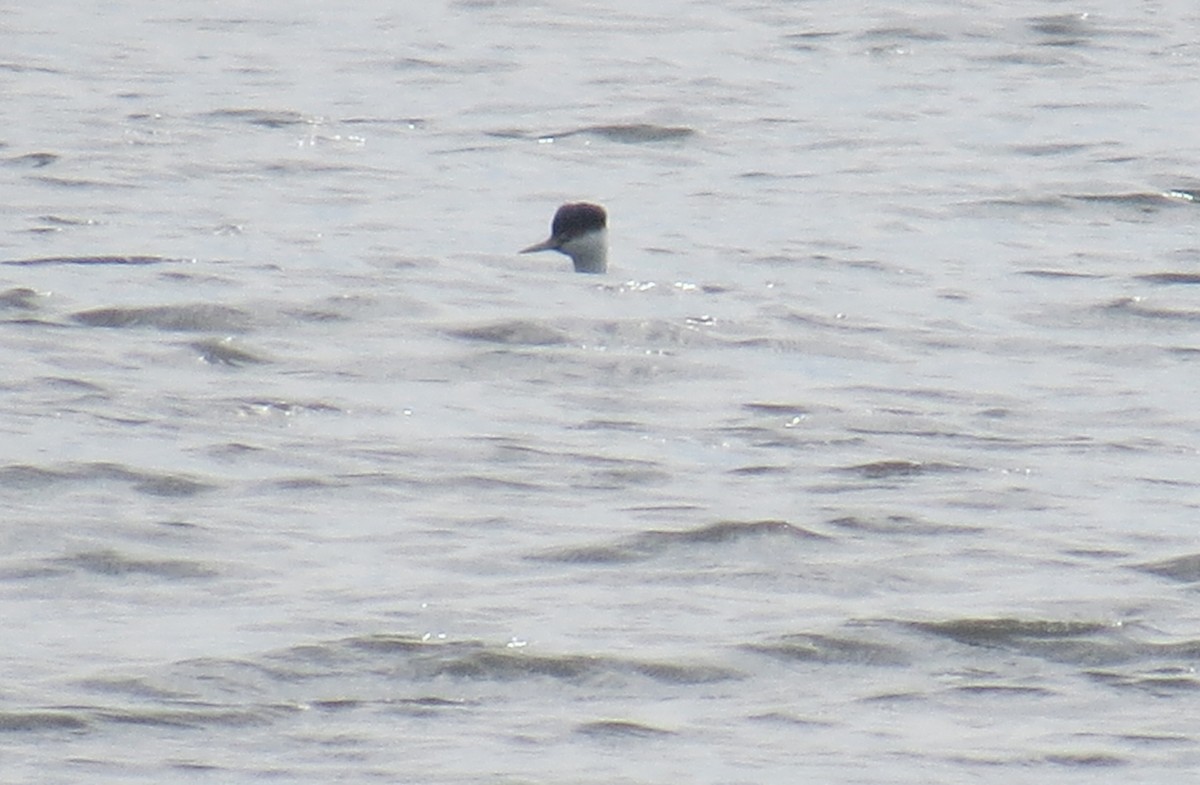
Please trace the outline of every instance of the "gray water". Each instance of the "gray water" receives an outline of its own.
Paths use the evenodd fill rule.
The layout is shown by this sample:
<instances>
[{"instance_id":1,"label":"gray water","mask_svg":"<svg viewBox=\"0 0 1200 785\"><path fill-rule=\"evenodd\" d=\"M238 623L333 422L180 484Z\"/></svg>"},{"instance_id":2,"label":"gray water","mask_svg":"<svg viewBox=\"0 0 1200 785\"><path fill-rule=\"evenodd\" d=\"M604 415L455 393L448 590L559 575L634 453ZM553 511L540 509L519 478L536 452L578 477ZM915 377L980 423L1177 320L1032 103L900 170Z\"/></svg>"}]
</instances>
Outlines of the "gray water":
<instances>
[{"instance_id":1,"label":"gray water","mask_svg":"<svg viewBox=\"0 0 1200 785\"><path fill-rule=\"evenodd\" d=\"M870 9L837 2L387 3L49 3L0 10L0 347L0 537L0 780L7 782L860 783L1176 783L1200 766L1200 578L1197 365L1200 360L1200 89L1200 13L1193 2L919 2ZM576 276L563 256L514 252L544 237L555 206L571 198L605 203L614 239L608 276Z\"/></svg>"}]
</instances>

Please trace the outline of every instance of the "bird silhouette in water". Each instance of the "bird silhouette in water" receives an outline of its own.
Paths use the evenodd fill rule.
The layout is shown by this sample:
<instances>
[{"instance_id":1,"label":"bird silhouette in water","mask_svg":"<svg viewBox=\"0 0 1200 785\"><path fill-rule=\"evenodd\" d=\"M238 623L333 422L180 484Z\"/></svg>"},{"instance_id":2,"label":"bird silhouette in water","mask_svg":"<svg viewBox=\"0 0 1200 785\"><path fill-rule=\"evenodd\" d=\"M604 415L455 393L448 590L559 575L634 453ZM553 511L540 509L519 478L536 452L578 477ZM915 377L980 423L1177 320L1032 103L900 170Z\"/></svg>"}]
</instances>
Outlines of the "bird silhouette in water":
<instances>
[{"instance_id":1,"label":"bird silhouette in water","mask_svg":"<svg viewBox=\"0 0 1200 785\"><path fill-rule=\"evenodd\" d=\"M527 253L554 250L571 257L576 272L596 274L605 273L607 268L607 213L600 205L582 202L564 204L558 208L553 218L550 238L524 249L519 253Z\"/></svg>"}]
</instances>

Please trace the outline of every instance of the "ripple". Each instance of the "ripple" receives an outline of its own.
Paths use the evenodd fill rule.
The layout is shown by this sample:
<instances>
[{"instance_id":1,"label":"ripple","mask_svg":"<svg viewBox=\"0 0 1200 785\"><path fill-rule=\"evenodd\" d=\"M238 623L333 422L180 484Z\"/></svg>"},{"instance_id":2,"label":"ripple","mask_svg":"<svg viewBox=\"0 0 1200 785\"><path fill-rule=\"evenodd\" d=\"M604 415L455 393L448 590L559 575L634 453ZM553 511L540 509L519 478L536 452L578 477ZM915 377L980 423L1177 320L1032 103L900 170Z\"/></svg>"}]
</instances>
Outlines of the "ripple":
<instances>
[{"instance_id":1,"label":"ripple","mask_svg":"<svg viewBox=\"0 0 1200 785\"><path fill-rule=\"evenodd\" d=\"M105 307L75 313L70 316L74 321L90 327L121 328L151 327L166 331L189 332L219 331L224 332L243 332L250 329L252 318L248 312L228 306L201 303L201 304L142 307Z\"/></svg>"},{"instance_id":2,"label":"ripple","mask_svg":"<svg viewBox=\"0 0 1200 785\"><path fill-rule=\"evenodd\" d=\"M0 733L7 732L26 732L48 730L81 730L88 727L87 721L75 713L57 712L0 712Z\"/></svg>"},{"instance_id":3,"label":"ripple","mask_svg":"<svg viewBox=\"0 0 1200 785\"><path fill-rule=\"evenodd\" d=\"M1165 208L1188 207L1195 206L1195 200L1189 192L1181 190L1170 190L1162 192L1136 192L1112 194L1068 194L1063 197L1068 200L1086 204L1105 205L1133 208L1142 212L1154 212Z\"/></svg>"},{"instance_id":4,"label":"ripple","mask_svg":"<svg viewBox=\"0 0 1200 785\"><path fill-rule=\"evenodd\" d=\"M209 491L213 486L181 475L146 471L108 462L94 462L48 467L20 464L0 465L0 487L13 487L21 489L35 489L54 484L82 484L100 481L118 481L130 483L134 489L146 495L166 497L190 497Z\"/></svg>"},{"instance_id":5,"label":"ripple","mask_svg":"<svg viewBox=\"0 0 1200 785\"><path fill-rule=\"evenodd\" d=\"M1052 661L1082 665L1108 664L1184 658L1195 655L1196 646L1190 642L1167 644L1135 641L1126 635L1122 624L1102 622L1007 618L969 618L940 622L906 622L905 626L967 645L1004 650Z\"/></svg>"},{"instance_id":6,"label":"ripple","mask_svg":"<svg viewBox=\"0 0 1200 785\"><path fill-rule=\"evenodd\" d=\"M1089 13L1070 13L1072 14L1051 15L1031 17L1026 21L1031 31L1047 38L1041 43L1053 46L1071 46L1078 45L1097 35L1097 31L1089 20Z\"/></svg>"},{"instance_id":7,"label":"ripple","mask_svg":"<svg viewBox=\"0 0 1200 785\"><path fill-rule=\"evenodd\" d=\"M647 531L613 544L562 548L531 557L537 560L573 563L609 564L646 560L675 550L690 549L698 545L722 545L755 538L795 542L824 540L828 537L779 520L765 520L748 522L724 521L693 529L678 531Z\"/></svg>"},{"instance_id":8,"label":"ripple","mask_svg":"<svg viewBox=\"0 0 1200 785\"><path fill-rule=\"evenodd\" d=\"M231 108L215 110L199 115L204 118L221 121L235 121L274 129L302 125L311 125L320 121L296 111L286 110L274 110L255 108Z\"/></svg>"},{"instance_id":9,"label":"ripple","mask_svg":"<svg viewBox=\"0 0 1200 785\"><path fill-rule=\"evenodd\" d=\"M906 460L885 460L843 467L836 470L840 472L857 475L865 479L888 479L898 477L920 476L930 474L950 473L968 471L966 467L958 465L935 462L921 462Z\"/></svg>"},{"instance_id":10,"label":"ripple","mask_svg":"<svg viewBox=\"0 0 1200 785\"><path fill-rule=\"evenodd\" d=\"M0 292L0 309L8 309L25 311L36 310L37 306L35 301L38 296L37 292L29 288L17 287Z\"/></svg>"},{"instance_id":11,"label":"ripple","mask_svg":"<svg viewBox=\"0 0 1200 785\"><path fill-rule=\"evenodd\" d=\"M1043 620L1027 620L1016 618L969 618L942 622L910 622L911 627L960 642L972 644L1000 644L1031 639L1058 639L1088 636L1116 629L1111 623Z\"/></svg>"},{"instance_id":12,"label":"ripple","mask_svg":"<svg viewBox=\"0 0 1200 785\"><path fill-rule=\"evenodd\" d=\"M507 320L501 322L449 331L450 335L467 340L508 345L547 346L567 343L569 337L563 332L536 322L521 320Z\"/></svg>"},{"instance_id":13,"label":"ripple","mask_svg":"<svg viewBox=\"0 0 1200 785\"><path fill-rule=\"evenodd\" d=\"M1102 279L1108 276L1099 274L1070 271L1043 269L1020 270L1019 274L1031 277L1049 279Z\"/></svg>"},{"instance_id":14,"label":"ripple","mask_svg":"<svg viewBox=\"0 0 1200 785\"><path fill-rule=\"evenodd\" d=\"M662 683L678 685L704 684L743 678L740 671L714 665L640 660L609 655L543 654L504 645L487 645L478 641L443 641L403 635L375 635L351 638L284 652L274 658L287 661L298 657L328 669L331 677L341 673L340 659L347 653L356 652L370 657L376 667L386 668L392 675L422 681L444 677L477 681L508 681L543 678L573 683L582 683L619 677L639 677ZM397 666L404 666L404 672L397 672Z\"/></svg>"},{"instance_id":15,"label":"ripple","mask_svg":"<svg viewBox=\"0 0 1200 785\"><path fill-rule=\"evenodd\" d=\"M19 155L7 158L2 161L3 165L22 168L41 168L47 166L60 160L60 156L56 154L45 152L36 152Z\"/></svg>"},{"instance_id":16,"label":"ripple","mask_svg":"<svg viewBox=\"0 0 1200 785\"><path fill-rule=\"evenodd\" d=\"M1188 582L1200 581L1200 554L1190 554L1175 558L1135 565L1134 569L1179 581Z\"/></svg>"},{"instance_id":17,"label":"ripple","mask_svg":"<svg viewBox=\"0 0 1200 785\"><path fill-rule=\"evenodd\" d=\"M1121 757L1104 753L1086 752L1063 752L1047 754L1041 759L1049 763L1077 768L1110 767L1128 765L1129 761Z\"/></svg>"},{"instance_id":18,"label":"ripple","mask_svg":"<svg viewBox=\"0 0 1200 785\"><path fill-rule=\"evenodd\" d=\"M654 738L672 735L673 732L639 723L625 720L601 720L581 724L576 729L576 733L586 736L606 738Z\"/></svg>"},{"instance_id":19,"label":"ripple","mask_svg":"<svg viewBox=\"0 0 1200 785\"><path fill-rule=\"evenodd\" d=\"M697 134L692 128L673 126L665 126L638 123L632 124L601 125L585 127L558 135L567 136L574 134L583 134L597 136L607 140L625 144L649 143L687 139Z\"/></svg>"},{"instance_id":20,"label":"ripple","mask_svg":"<svg viewBox=\"0 0 1200 785\"><path fill-rule=\"evenodd\" d=\"M1200 284L1200 273L1168 272L1160 272L1133 276L1135 280L1145 281L1150 283L1167 284Z\"/></svg>"},{"instance_id":21,"label":"ripple","mask_svg":"<svg viewBox=\"0 0 1200 785\"><path fill-rule=\"evenodd\" d=\"M1110 670L1090 670L1086 674L1096 681L1110 687L1150 694L1159 697L1169 697L1182 695L1193 697L1200 688L1200 681L1193 667L1189 665L1154 669L1147 672L1135 672L1127 673Z\"/></svg>"},{"instance_id":22,"label":"ripple","mask_svg":"<svg viewBox=\"0 0 1200 785\"><path fill-rule=\"evenodd\" d=\"M218 339L214 338L193 342L189 346L198 352L202 360L210 364L230 366L237 366L263 364L270 361L254 353L236 346L227 338Z\"/></svg>"},{"instance_id":23,"label":"ripple","mask_svg":"<svg viewBox=\"0 0 1200 785\"><path fill-rule=\"evenodd\" d=\"M649 144L681 141L695 136L697 132L692 128L680 126L668 126L645 123L628 123L624 124L612 124L590 125L558 132L540 133L509 129L493 131L489 135L497 137L549 141L577 136L594 136L605 140L622 144Z\"/></svg>"},{"instance_id":24,"label":"ripple","mask_svg":"<svg viewBox=\"0 0 1200 785\"><path fill-rule=\"evenodd\" d=\"M103 710L96 713L96 718L119 724L166 728L242 727L268 724L276 713L254 708L242 709L193 705L187 708L173 709L137 709Z\"/></svg>"},{"instance_id":25,"label":"ripple","mask_svg":"<svg viewBox=\"0 0 1200 785\"><path fill-rule=\"evenodd\" d=\"M139 266L170 263L180 263L194 261L188 259L135 255L133 256L81 256L47 257L4 261L0 263L7 265L22 266L46 266L69 265L96 266L114 265L123 266Z\"/></svg>"},{"instance_id":26,"label":"ripple","mask_svg":"<svg viewBox=\"0 0 1200 785\"><path fill-rule=\"evenodd\" d=\"M1105 304L1096 307L1099 312L1118 315L1128 315L1144 319L1162 320L1182 322L1195 322L1200 321L1200 311L1194 310L1184 310L1164 308L1147 305L1139 298L1129 297L1122 297Z\"/></svg>"},{"instance_id":27,"label":"ripple","mask_svg":"<svg viewBox=\"0 0 1200 785\"><path fill-rule=\"evenodd\" d=\"M86 551L71 556L53 560L53 563L90 573L112 576L121 576L137 574L176 579L213 577L218 573L211 568L193 561L166 559L144 559L132 557L111 549Z\"/></svg>"},{"instance_id":28,"label":"ripple","mask_svg":"<svg viewBox=\"0 0 1200 785\"><path fill-rule=\"evenodd\" d=\"M902 666L910 663L910 658L902 649L890 645L848 638L806 633L782 636L769 642L747 644L742 647L750 651L768 655L782 660L812 662L827 664L847 664L893 666Z\"/></svg>"}]
</instances>

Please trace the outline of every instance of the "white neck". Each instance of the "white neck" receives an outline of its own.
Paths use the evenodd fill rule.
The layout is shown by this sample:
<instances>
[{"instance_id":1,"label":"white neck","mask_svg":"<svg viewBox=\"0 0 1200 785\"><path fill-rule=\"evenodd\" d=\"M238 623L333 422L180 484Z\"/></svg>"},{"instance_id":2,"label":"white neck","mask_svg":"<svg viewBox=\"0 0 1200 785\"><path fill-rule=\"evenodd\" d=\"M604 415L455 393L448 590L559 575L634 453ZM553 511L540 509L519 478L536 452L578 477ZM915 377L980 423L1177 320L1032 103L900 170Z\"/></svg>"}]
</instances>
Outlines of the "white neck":
<instances>
[{"instance_id":1,"label":"white neck","mask_svg":"<svg viewBox=\"0 0 1200 785\"><path fill-rule=\"evenodd\" d=\"M560 246L560 250L570 256L573 262L575 271L581 273L606 273L607 261L607 231L604 227L597 230L588 232L572 239Z\"/></svg>"}]
</instances>

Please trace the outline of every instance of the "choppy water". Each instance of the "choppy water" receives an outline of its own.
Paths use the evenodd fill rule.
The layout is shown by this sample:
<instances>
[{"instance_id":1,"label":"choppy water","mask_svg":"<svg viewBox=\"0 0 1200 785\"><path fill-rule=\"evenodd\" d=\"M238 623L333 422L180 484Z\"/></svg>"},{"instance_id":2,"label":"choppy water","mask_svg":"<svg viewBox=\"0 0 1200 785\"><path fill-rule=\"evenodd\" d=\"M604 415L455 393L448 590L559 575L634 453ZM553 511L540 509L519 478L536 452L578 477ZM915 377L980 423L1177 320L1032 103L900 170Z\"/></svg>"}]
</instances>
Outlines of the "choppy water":
<instances>
[{"instance_id":1,"label":"choppy water","mask_svg":"<svg viewBox=\"0 0 1200 785\"><path fill-rule=\"evenodd\" d=\"M866 13L841 3L432 3L398 11L390 5L138 3L82 9L55 2L0 11L1 213L0 608L0 778L5 782L363 782L702 783L1168 782L1200 767L1197 364L1200 360L1199 12L1189 2L1101 3L920 3ZM614 247L607 277L576 276L564 258L513 253L544 236L555 205L574 197L609 207Z\"/></svg>"}]
</instances>

